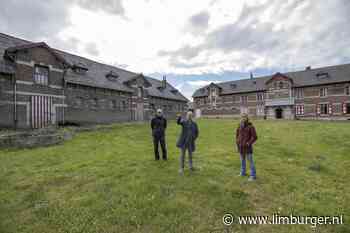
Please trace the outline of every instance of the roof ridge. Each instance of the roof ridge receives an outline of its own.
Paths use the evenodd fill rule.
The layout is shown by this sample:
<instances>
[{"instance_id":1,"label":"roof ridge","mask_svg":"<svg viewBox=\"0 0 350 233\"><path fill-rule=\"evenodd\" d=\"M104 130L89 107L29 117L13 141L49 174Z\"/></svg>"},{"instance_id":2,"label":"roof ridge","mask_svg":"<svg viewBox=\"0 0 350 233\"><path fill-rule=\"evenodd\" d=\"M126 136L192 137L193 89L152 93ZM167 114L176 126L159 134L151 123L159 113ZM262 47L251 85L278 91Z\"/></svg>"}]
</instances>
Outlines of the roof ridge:
<instances>
[{"instance_id":1,"label":"roof ridge","mask_svg":"<svg viewBox=\"0 0 350 233\"><path fill-rule=\"evenodd\" d=\"M90 62L114 68L122 71L127 72L131 74L132 74L136 75L140 73L138 73L121 68L116 66L112 65L99 61L94 60L89 58L78 55L71 52L64 51L60 49L53 48L53 50L57 51L57 52L66 54L67 55L76 57L81 59L88 60Z\"/></svg>"},{"instance_id":2,"label":"roof ridge","mask_svg":"<svg viewBox=\"0 0 350 233\"><path fill-rule=\"evenodd\" d=\"M285 74L283 75L288 75L298 73L309 72L326 69L335 68L339 67L350 66L350 63L343 63L345 64L331 65L326 66L322 67L319 67L313 68L309 70L301 70L285 72L277 72L273 73L273 74L260 76L252 78L245 78L234 80L227 81L215 83L213 83L219 85L223 84L227 84L232 82L243 81L251 80L255 80L272 77L274 74L278 73ZM209 84L203 87L202 88L209 86L211 84Z\"/></svg>"},{"instance_id":3,"label":"roof ridge","mask_svg":"<svg viewBox=\"0 0 350 233\"><path fill-rule=\"evenodd\" d=\"M111 67L133 74L138 74L138 73L120 68L113 65L107 64L99 61L93 60L89 58L78 55L71 52L64 51L60 49L55 48L48 45L51 48L55 51L56 51L67 54L68 55L73 56L87 60L94 63ZM22 42L29 43L43 43L48 44L44 41L36 42L29 40L20 38L16 36L15 36L0 32L0 36L1 36L14 39Z\"/></svg>"},{"instance_id":4,"label":"roof ridge","mask_svg":"<svg viewBox=\"0 0 350 233\"><path fill-rule=\"evenodd\" d=\"M11 35L0 32L0 36L1 36L9 38L15 39L22 42L29 43L37 43L35 42L24 39Z\"/></svg>"}]
</instances>

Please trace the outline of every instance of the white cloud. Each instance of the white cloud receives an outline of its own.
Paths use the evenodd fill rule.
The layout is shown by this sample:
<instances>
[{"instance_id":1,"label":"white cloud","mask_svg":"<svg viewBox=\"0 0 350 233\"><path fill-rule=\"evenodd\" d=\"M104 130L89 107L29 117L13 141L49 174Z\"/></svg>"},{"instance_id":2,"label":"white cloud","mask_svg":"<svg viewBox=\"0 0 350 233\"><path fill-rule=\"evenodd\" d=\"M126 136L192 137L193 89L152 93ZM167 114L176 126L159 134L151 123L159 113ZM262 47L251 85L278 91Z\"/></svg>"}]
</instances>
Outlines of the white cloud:
<instances>
[{"instance_id":1,"label":"white cloud","mask_svg":"<svg viewBox=\"0 0 350 233\"><path fill-rule=\"evenodd\" d=\"M229 71L247 72L257 69L266 69L283 71L308 66L319 66L350 62L350 1L346 0L319 1L315 0L237 0L233 1L221 0L203 0L199 1L177 0L105 0L101 1L85 0L42 1L34 0L29 3L12 0L0 0L0 31L16 35L34 41L45 40L49 45L103 62L110 64L119 64L134 72L172 74L179 76L178 86L189 96L194 89L210 82L200 76L196 76L197 80L186 80L185 75L223 74ZM15 16L10 12L16 12Z\"/></svg>"}]
</instances>

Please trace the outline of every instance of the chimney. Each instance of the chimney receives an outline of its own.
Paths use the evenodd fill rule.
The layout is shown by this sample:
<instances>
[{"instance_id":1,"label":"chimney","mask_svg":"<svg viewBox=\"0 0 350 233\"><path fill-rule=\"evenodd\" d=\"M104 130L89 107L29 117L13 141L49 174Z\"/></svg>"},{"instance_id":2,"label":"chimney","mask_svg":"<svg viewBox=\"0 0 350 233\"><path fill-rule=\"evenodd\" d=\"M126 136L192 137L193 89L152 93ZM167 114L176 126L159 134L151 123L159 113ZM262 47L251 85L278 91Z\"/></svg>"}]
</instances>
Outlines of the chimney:
<instances>
[{"instance_id":1,"label":"chimney","mask_svg":"<svg viewBox=\"0 0 350 233\"><path fill-rule=\"evenodd\" d=\"M250 72L250 79L253 79L254 77L252 72Z\"/></svg>"},{"instance_id":2,"label":"chimney","mask_svg":"<svg viewBox=\"0 0 350 233\"><path fill-rule=\"evenodd\" d=\"M165 90L167 84L166 77L164 74L162 82L162 86Z\"/></svg>"},{"instance_id":3,"label":"chimney","mask_svg":"<svg viewBox=\"0 0 350 233\"><path fill-rule=\"evenodd\" d=\"M311 66L307 66L305 70L311 70Z\"/></svg>"}]
</instances>

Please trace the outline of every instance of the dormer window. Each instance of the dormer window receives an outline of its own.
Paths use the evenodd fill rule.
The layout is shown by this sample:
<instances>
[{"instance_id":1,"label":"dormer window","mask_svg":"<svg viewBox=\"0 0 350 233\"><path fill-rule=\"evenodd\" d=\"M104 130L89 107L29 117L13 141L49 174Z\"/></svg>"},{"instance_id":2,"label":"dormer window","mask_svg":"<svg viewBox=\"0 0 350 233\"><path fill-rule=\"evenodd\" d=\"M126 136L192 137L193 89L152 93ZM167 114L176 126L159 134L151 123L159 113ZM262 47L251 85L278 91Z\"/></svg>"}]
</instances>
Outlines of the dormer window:
<instances>
[{"instance_id":1,"label":"dormer window","mask_svg":"<svg viewBox=\"0 0 350 233\"><path fill-rule=\"evenodd\" d=\"M84 75L88 70L87 66L85 64L81 63L76 63L78 64L74 64L73 67L74 68L72 68L75 73Z\"/></svg>"},{"instance_id":2,"label":"dormer window","mask_svg":"<svg viewBox=\"0 0 350 233\"><path fill-rule=\"evenodd\" d=\"M236 84L230 84L231 89L234 89L238 86Z\"/></svg>"},{"instance_id":3,"label":"dormer window","mask_svg":"<svg viewBox=\"0 0 350 233\"><path fill-rule=\"evenodd\" d=\"M325 78L329 78L329 74L326 72L319 72L321 73L317 73L316 76L321 79Z\"/></svg>"},{"instance_id":4,"label":"dormer window","mask_svg":"<svg viewBox=\"0 0 350 233\"><path fill-rule=\"evenodd\" d=\"M111 81L116 81L117 80L119 76L116 72L110 71L110 72L106 74L106 78L110 80Z\"/></svg>"},{"instance_id":5,"label":"dormer window","mask_svg":"<svg viewBox=\"0 0 350 233\"><path fill-rule=\"evenodd\" d=\"M178 90L174 90L176 89L170 91L175 95L178 93Z\"/></svg>"}]
</instances>

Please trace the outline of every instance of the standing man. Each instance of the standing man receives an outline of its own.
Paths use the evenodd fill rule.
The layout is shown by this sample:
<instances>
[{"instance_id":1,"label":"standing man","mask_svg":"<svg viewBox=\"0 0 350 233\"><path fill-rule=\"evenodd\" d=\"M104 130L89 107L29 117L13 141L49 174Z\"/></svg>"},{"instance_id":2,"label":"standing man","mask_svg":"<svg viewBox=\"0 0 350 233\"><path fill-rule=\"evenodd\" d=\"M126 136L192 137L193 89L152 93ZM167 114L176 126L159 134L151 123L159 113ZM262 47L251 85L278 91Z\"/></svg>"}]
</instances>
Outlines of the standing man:
<instances>
[{"instance_id":1,"label":"standing man","mask_svg":"<svg viewBox=\"0 0 350 233\"><path fill-rule=\"evenodd\" d=\"M182 119L181 115L178 115L177 124L182 126L182 130L179 138L177 142L177 147L181 149L180 164L180 168L179 173L183 175L184 169L184 165L186 150L188 151L189 161L189 168L192 172L194 170L192 160L192 155L195 150L195 141L198 137L199 133L197 124L193 120L193 113L192 111L188 111L186 115L186 120Z\"/></svg>"},{"instance_id":2,"label":"standing man","mask_svg":"<svg viewBox=\"0 0 350 233\"><path fill-rule=\"evenodd\" d=\"M161 146L162 152L162 156L163 160L167 160L167 154L165 138L165 132L167 125L167 120L163 117L162 110L158 109L156 113L156 115L151 121L151 126L153 139L154 147L155 160L159 160L160 158L158 147L159 143Z\"/></svg>"},{"instance_id":3,"label":"standing man","mask_svg":"<svg viewBox=\"0 0 350 233\"><path fill-rule=\"evenodd\" d=\"M240 154L241 164L241 169L240 176L246 176L246 157L249 161L250 165L250 174L249 181L254 181L256 178L256 171L253 159L253 145L257 139L256 131L252 123L250 122L247 114L242 114L240 125L238 127L236 131L236 142L238 150Z\"/></svg>"}]
</instances>

